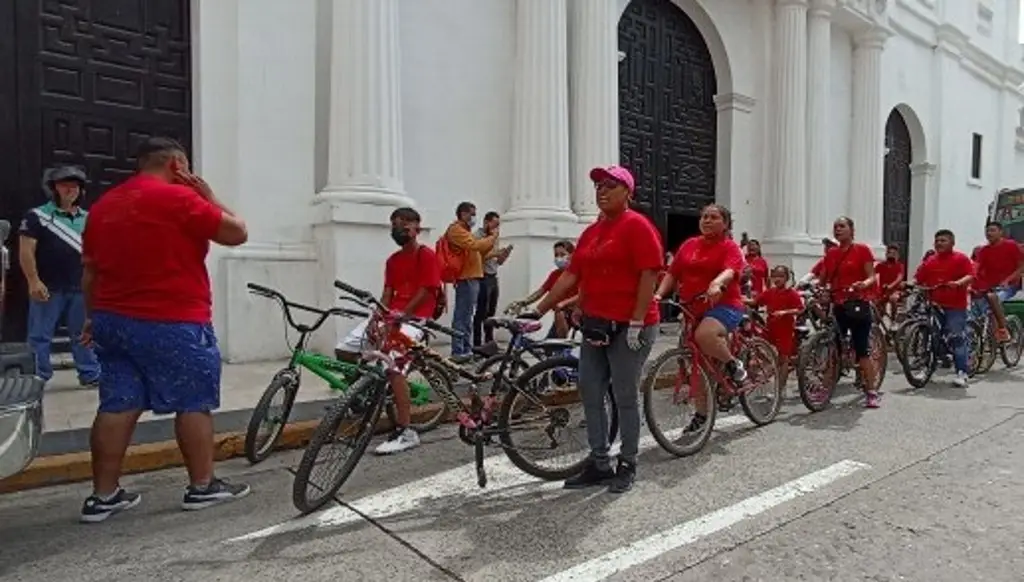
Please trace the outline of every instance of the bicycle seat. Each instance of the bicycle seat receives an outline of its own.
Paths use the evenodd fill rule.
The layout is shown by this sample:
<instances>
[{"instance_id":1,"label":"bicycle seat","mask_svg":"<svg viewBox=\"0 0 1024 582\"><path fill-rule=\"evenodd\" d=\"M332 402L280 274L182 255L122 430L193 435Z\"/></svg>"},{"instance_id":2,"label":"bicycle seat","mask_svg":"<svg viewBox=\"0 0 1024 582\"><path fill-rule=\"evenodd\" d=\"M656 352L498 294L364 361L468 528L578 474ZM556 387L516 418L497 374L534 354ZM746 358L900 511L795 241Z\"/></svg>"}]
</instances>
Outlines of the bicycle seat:
<instances>
[{"instance_id":1,"label":"bicycle seat","mask_svg":"<svg viewBox=\"0 0 1024 582\"><path fill-rule=\"evenodd\" d=\"M485 325L494 328L499 328L508 330L511 334L516 335L532 333L541 330L543 325L540 321L534 320L519 319L508 317L493 317L485 320Z\"/></svg>"}]
</instances>

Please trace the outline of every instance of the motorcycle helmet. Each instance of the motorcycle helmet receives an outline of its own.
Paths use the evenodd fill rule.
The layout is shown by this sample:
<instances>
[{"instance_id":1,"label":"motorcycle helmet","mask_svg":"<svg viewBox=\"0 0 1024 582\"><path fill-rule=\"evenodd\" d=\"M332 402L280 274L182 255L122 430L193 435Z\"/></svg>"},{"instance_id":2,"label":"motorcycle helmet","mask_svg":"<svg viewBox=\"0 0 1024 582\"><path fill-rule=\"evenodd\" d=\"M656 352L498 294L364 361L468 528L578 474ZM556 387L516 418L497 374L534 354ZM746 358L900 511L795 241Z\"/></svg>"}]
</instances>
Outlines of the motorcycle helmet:
<instances>
[{"instance_id":1,"label":"motorcycle helmet","mask_svg":"<svg viewBox=\"0 0 1024 582\"><path fill-rule=\"evenodd\" d=\"M77 166L64 165L49 168L44 171L42 185L44 192L50 200L57 202L58 195L54 185L59 182L70 181L74 181L79 183L81 190L79 196L73 204L78 204L84 194L85 187L88 183L87 177L83 169Z\"/></svg>"}]
</instances>

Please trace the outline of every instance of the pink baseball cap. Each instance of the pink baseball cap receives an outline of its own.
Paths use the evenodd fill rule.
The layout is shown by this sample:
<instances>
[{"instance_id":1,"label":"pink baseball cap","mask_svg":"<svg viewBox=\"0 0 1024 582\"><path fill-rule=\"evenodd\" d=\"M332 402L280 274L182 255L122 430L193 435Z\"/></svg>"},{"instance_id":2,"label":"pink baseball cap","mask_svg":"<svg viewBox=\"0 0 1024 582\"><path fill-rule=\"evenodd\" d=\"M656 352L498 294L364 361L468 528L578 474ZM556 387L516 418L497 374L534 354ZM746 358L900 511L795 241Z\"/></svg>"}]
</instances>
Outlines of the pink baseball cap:
<instances>
[{"instance_id":1,"label":"pink baseball cap","mask_svg":"<svg viewBox=\"0 0 1024 582\"><path fill-rule=\"evenodd\" d=\"M633 176L629 170L624 167L615 165L617 166L598 167L591 170L589 176L592 181L596 183L608 179L614 180L624 185L630 193L634 192L635 186L635 181Z\"/></svg>"}]
</instances>

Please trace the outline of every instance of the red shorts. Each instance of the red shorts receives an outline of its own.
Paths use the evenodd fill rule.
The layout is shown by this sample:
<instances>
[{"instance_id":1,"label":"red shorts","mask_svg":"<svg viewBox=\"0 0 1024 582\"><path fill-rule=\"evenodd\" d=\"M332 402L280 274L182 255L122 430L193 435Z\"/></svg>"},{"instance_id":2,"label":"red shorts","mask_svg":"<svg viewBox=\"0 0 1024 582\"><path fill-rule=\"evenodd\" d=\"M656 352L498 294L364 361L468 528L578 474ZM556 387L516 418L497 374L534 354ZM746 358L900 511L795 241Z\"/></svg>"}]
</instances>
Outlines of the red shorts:
<instances>
[{"instance_id":1,"label":"red shorts","mask_svg":"<svg viewBox=\"0 0 1024 582\"><path fill-rule=\"evenodd\" d=\"M767 340L778 350L780 357L789 358L796 354L797 343L794 330L790 328L773 328L769 327L767 334Z\"/></svg>"}]
</instances>

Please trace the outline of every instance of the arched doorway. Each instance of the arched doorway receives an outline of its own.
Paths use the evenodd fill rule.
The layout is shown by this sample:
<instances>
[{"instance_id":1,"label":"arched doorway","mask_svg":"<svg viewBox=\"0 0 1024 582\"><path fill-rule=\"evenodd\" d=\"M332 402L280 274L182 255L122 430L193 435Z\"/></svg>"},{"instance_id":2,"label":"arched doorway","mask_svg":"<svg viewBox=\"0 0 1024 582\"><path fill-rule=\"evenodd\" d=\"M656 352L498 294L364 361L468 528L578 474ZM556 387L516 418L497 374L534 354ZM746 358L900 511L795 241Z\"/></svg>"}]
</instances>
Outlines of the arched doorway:
<instances>
[{"instance_id":1,"label":"arched doorway","mask_svg":"<svg viewBox=\"0 0 1024 582\"><path fill-rule=\"evenodd\" d=\"M888 245L893 244L899 246L901 257L907 262L910 231L912 178L911 167L913 160L913 150L910 132L903 116L898 110L893 109L888 118L885 130L884 192L883 207L883 242Z\"/></svg>"},{"instance_id":2,"label":"arched doorway","mask_svg":"<svg viewBox=\"0 0 1024 582\"><path fill-rule=\"evenodd\" d=\"M624 54L619 73L620 118L620 157L623 164L632 169L637 179L636 202L658 225L668 249L675 250L684 239L695 233L700 209L715 200L717 116L714 98L717 91L717 79L711 55L703 37L691 19L670 0L631 0L618 25L619 49Z\"/></svg>"}]
</instances>

